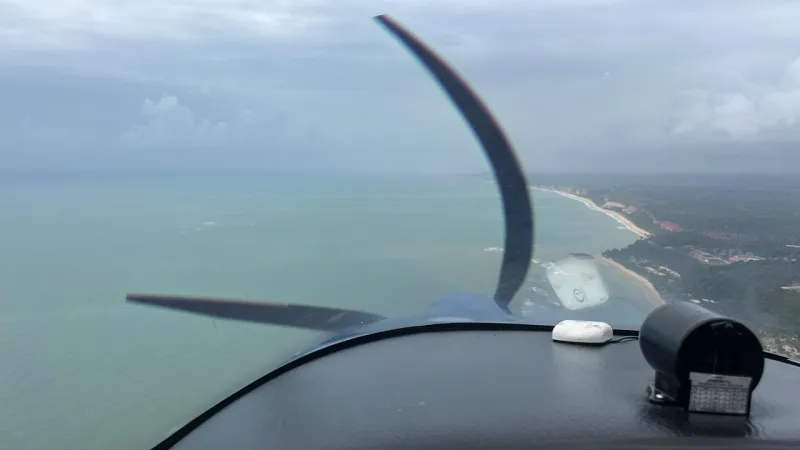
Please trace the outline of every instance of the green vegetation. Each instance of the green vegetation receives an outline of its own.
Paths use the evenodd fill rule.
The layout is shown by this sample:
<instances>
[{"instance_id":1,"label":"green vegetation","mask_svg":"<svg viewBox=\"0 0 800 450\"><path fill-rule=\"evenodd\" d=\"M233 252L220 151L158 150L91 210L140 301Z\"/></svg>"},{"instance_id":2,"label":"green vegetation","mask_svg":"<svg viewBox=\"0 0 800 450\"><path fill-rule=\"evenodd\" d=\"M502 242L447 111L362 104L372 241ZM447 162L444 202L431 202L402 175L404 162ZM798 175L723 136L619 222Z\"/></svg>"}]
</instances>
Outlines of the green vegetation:
<instances>
[{"instance_id":1,"label":"green vegetation","mask_svg":"<svg viewBox=\"0 0 800 450\"><path fill-rule=\"evenodd\" d=\"M800 180L768 176L699 176L631 178L620 177L599 177L589 180L574 176L570 179L550 180L547 184L578 192L600 205L610 201L629 207L612 206L622 212L632 221L653 234L649 239L640 240L625 248L606 251L604 255L647 277L666 299L690 300L748 323L763 334L791 340L796 346L800 332L800 279Z\"/></svg>"}]
</instances>

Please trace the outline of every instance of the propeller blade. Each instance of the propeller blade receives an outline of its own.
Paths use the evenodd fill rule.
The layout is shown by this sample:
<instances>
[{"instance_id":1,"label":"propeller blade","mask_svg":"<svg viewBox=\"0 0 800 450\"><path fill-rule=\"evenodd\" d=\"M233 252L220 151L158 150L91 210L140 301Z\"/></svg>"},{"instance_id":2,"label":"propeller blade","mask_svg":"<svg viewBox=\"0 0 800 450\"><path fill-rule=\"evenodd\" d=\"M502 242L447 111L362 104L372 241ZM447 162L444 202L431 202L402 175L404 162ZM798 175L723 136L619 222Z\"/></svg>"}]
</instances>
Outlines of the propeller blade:
<instances>
[{"instance_id":1,"label":"propeller blade","mask_svg":"<svg viewBox=\"0 0 800 450\"><path fill-rule=\"evenodd\" d=\"M512 146L492 114L477 95L453 68L418 38L388 15L379 15L374 18L380 23L405 45L432 74L468 123L472 130L479 140L493 170L501 193L505 222L505 244L501 270L494 298L499 307L509 312L508 305L525 280L529 268L534 240L534 222L528 185Z\"/></svg>"},{"instance_id":2,"label":"propeller blade","mask_svg":"<svg viewBox=\"0 0 800 450\"><path fill-rule=\"evenodd\" d=\"M352 310L315 306L255 302L235 299L227 299L170 295L136 294L128 294L125 301L190 312L219 318L270 324L325 331L338 331L349 326L374 323L384 319L384 317L376 314Z\"/></svg>"}]
</instances>

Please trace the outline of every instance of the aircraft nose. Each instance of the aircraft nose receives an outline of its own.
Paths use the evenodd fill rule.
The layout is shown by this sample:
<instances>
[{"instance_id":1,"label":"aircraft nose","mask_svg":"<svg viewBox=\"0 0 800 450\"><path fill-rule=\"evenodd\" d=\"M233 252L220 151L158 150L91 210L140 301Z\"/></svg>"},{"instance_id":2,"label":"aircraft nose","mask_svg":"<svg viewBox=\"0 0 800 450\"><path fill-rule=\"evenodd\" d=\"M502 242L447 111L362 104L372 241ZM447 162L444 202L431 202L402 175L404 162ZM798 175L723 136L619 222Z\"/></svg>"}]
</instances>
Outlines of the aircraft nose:
<instances>
[{"instance_id":1,"label":"aircraft nose","mask_svg":"<svg viewBox=\"0 0 800 450\"><path fill-rule=\"evenodd\" d=\"M508 313L500 309L492 298L486 295L471 293L458 293L443 297L434 302L429 309L429 314L435 317L446 317L468 321L479 320L489 320L508 317Z\"/></svg>"}]
</instances>

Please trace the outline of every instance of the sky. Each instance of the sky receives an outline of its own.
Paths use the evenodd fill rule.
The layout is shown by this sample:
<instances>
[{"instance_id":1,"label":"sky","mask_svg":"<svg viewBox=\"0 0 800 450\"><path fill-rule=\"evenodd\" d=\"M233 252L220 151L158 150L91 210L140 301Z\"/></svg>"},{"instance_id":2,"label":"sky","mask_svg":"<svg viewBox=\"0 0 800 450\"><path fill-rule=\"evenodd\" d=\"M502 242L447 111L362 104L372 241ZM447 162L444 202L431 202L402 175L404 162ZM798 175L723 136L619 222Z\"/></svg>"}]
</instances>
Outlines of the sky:
<instances>
[{"instance_id":1,"label":"sky","mask_svg":"<svg viewBox=\"0 0 800 450\"><path fill-rule=\"evenodd\" d=\"M788 0L394 0L390 1L312 0L2 0L0 12L0 170L231 170L462 173L489 169L471 132L431 77L371 16L388 13L430 44L472 84L499 119L528 171L759 171L800 172L800 1Z\"/></svg>"}]
</instances>

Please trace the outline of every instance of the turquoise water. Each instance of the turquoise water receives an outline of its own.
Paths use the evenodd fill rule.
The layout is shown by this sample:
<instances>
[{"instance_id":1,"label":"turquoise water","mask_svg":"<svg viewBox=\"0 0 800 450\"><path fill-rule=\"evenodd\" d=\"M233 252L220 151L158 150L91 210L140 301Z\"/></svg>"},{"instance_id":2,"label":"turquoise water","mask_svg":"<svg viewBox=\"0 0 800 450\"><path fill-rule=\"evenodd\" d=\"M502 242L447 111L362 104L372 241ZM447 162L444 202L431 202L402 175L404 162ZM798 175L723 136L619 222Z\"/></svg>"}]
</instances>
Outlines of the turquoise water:
<instances>
[{"instance_id":1,"label":"turquoise water","mask_svg":"<svg viewBox=\"0 0 800 450\"><path fill-rule=\"evenodd\" d=\"M12 176L0 180L0 381L0 448L19 449L141 449L150 447L209 406L270 369L276 362L319 337L311 332L223 321L124 304L124 294L129 291L213 295L357 308L393 316L420 310L437 297L458 291L494 292L501 254L484 249L503 246L501 207L494 184L466 179L300 179L245 175L183 176L40 176ZM557 195L539 192L534 195L537 231L536 259L550 261L572 252L594 253L631 243L637 237L606 216ZM639 289L617 273L602 269L614 297L598 314L615 325L636 326L649 308ZM570 316L563 310L536 319L551 323ZM532 295L527 285L517 298L521 302Z\"/></svg>"}]
</instances>

